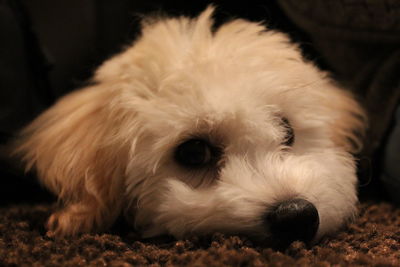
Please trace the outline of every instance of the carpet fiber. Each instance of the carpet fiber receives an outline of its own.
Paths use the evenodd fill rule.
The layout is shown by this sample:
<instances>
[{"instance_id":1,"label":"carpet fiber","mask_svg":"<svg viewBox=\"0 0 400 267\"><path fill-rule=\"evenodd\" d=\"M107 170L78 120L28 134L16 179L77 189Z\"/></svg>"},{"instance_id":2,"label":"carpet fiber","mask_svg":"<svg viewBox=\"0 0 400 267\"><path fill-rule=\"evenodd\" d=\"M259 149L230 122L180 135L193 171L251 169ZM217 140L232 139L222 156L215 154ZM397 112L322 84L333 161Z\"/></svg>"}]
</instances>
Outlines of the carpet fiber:
<instances>
[{"instance_id":1,"label":"carpet fiber","mask_svg":"<svg viewBox=\"0 0 400 267\"><path fill-rule=\"evenodd\" d=\"M69 238L56 240L45 236L44 222L54 207L50 205L17 205L0 208L0 266L149 266L183 266L330 266L334 265L347 266L400 266L400 209L386 202L368 202L360 205L360 215L357 220L335 236L324 239L316 245L309 247L300 242L294 242L285 250L280 252L267 247L255 244L243 237L215 234L211 237L193 237L186 240L178 241L170 239L161 240L142 240L133 232L120 230L104 234L86 234L76 238Z\"/></svg>"}]
</instances>

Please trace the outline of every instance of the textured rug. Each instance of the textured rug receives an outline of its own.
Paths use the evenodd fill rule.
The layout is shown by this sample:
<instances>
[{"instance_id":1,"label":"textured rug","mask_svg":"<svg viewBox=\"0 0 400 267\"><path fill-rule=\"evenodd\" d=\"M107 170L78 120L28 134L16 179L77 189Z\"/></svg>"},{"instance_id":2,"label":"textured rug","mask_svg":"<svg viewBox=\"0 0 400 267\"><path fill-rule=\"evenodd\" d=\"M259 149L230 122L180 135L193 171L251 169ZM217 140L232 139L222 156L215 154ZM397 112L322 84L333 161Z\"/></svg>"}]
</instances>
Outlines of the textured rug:
<instances>
[{"instance_id":1,"label":"textured rug","mask_svg":"<svg viewBox=\"0 0 400 267\"><path fill-rule=\"evenodd\" d=\"M211 237L193 237L186 240L161 239L157 240L141 240L135 233L125 229L102 234L86 234L76 238L54 239L45 236L44 222L54 207L46 204L24 205L16 205L0 208L0 266L150 266L332 266L400 266L400 209L386 202L370 202L360 204L360 215L358 219L334 236L325 238L311 248L300 242L294 242L286 249L282 251L277 251L267 247L256 245L249 240L243 237L215 234Z\"/></svg>"}]
</instances>

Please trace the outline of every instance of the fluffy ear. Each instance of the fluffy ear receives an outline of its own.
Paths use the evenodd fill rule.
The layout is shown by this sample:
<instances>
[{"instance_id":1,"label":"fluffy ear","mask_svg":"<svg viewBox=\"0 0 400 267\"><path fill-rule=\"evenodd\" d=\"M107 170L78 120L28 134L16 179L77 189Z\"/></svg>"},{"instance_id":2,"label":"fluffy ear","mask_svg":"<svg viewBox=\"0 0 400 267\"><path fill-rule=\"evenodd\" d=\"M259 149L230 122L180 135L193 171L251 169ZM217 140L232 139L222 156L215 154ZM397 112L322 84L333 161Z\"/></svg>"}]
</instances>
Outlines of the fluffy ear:
<instances>
[{"instance_id":1,"label":"fluffy ear","mask_svg":"<svg viewBox=\"0 0 400 267\"><path fill-rule=\"evenodd\" d=\"M335 118L330 123L332 138L336 145L342 147L349 152L355 154L361 151L367 125L367 117L363 109L350 92L332 86L325 93L325 104L327 108L331 110L332 114L336 114Z\"/></svg>"},{"instance_id":2,"label":"fluffy ear","mask_svg":"<svg viewBox=\"0 0 400 267\"><path fill-rule=\"evenodd\" d=\"M48 225L50 231L54 231L56 235L68 235L102 229L110 225L120 213L123 189L126 152L118 137L118 132L121 122L121 115L112 114L113 91L101 86L93 86L75 92L66 96L39 117L23 131L15 151L20 155L26 163L27 169L35 169L41 182L56 194L66 207L50 217Z\"/></svg>"}]
</instances>

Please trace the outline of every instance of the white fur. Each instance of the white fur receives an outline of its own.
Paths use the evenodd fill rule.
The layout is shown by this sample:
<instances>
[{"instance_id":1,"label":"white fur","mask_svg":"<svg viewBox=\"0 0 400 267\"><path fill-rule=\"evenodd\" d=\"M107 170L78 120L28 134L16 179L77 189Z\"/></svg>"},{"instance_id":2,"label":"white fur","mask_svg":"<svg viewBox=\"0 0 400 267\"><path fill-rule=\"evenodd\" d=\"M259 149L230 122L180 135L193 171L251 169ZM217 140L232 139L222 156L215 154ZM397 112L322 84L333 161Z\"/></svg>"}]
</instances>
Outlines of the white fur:
<instances>
[{"instance_id":1,"label":"white fur","mask_svg":"<svg viewBox=\"0 0 400 267\"><path fill-rule=\"evenodd\" d=\"M58 195L65 204L65 209L52 215L49 221L49 229L59 236L103 229L109 226L122 211L145 237L166 233L179 237L194 233L210 233L214 231L241 233L264 237L271 233L262 225L261 218L265 212L278 202L297 197L306 199L315 205L321 218L317 238L335 230L356 213L356 181L354 160L349 152L359 149L360 142L353 130L363 132L364 118L362 110L349 94L338 87L310 63L303 60L296 46L290 43L284 34L267 30L263 25L242 20L233 20L212 31L212 6L195 19L181 18L155 19L144 21L142 37L120 54L105 62L96 72L93 86L79 90L63 98L28 127L17 151L22 154L29 168L35 167L42 182ZM223 148L223 160L218 170L188 170L176 163L173 154L178 144L193 136L205 137ZM295 132L295 144L289 148L281 145L286 131L281 124L281 117L287 117Z\"/></svg>"}]
</instances>

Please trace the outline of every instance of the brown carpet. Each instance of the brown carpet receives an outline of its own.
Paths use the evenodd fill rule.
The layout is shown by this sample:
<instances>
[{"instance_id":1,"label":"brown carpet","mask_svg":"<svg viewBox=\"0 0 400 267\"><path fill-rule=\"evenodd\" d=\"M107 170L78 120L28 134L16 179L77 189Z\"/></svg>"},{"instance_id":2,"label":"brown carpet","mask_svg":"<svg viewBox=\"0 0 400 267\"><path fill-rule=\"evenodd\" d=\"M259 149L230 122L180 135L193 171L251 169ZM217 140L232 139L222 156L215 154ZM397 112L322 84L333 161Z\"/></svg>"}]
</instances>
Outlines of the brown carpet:
<instances>
[{"instance_id":1,"label":"brown carpet","mask_svg":"<svg viewBox=\"0 0 400 267\"><path fill-rule=\"evenodd\" d=\"M177 241L171 239L146 241L140 240L134 232L99 234L86 234L76 238L54 240L45 236L43 225L53 206L47 205L17 205L0 208L0 266L149 266L294 266L400 266L400 209L388 203L369 202L360 205L360 216L357 221L333 237L326 238L318 244L308 248L302 242L294 242L285 251L279 252L269 248L254 244L245 238L241 237L216 234L209 238L202 238L194 237L187 240Z\"/></svg>"}]
</instances>

